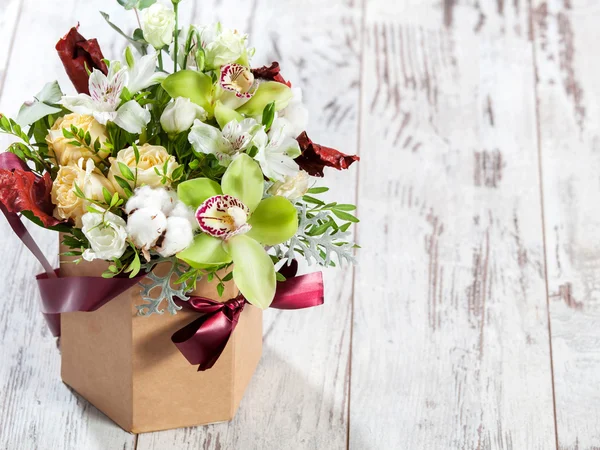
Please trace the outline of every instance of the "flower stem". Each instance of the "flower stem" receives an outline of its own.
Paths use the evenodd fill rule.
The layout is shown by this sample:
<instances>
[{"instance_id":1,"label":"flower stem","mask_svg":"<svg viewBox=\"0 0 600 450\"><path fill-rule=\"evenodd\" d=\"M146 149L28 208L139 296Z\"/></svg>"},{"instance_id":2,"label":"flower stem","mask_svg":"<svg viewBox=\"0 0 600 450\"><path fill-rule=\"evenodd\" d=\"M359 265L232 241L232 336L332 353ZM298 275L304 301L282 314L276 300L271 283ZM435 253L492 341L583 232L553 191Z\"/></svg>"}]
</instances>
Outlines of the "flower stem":
<instances>
[{"instance_id":1,"label":"flower stem","mask_svg":"<svg viewBox=\"0 0 600 450\"><path fill-rule=\"evenodd\" d=\"M175 20L174 43L174 54L173 56L174 66L173 73L177 72L178 62L178 38L179 34L178 19L178 7L179 1L173 1L174 10L175 16Z\"/></svg>"},{"instance_id":2,"label":"flower stem","mask_svg":"<svg viewBox=\"0 0 600 450\"><path fill-rule=\"evenodd\" d=\"M161 49L159 50L158 51L158 58L159 70L162 71L163 71L163 62L162 53L162 49Z\"/></svg>"}]
</instances>

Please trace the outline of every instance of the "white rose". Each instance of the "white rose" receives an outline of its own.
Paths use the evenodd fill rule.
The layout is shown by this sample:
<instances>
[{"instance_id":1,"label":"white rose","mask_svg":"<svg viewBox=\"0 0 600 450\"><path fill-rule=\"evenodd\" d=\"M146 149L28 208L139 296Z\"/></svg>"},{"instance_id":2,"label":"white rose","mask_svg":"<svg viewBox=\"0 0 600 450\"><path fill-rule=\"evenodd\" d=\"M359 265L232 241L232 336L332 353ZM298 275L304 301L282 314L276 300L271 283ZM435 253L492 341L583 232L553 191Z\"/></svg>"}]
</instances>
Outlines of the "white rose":
<instances>
[{"instance_id":1,"label":"white rose","mask_svg":"<svg viewBox=\"0 0 600 450\"><path fill-rule=\"evenodd\" d=\"M173 10L159 3L156 3L142 11L142 28L144 39L156 49L161 49L171 43L173 39L174 28L175 24L175 14Z\"/></svg>"},{"instance_id":2,"label":"white rose","mask_svg":"<svg viewBox=\"0 0 600 450\"><path fill-rule=\"evenodd\" d=\"M155 146L147 144L138 147L140 159L136 165L135 151L132 147L119 151L116 158L113 157L109 158L111 165L109 171L108 177L114 188L122 196L124 196L124 191L117 181L116 176L125 179L118 164L121 163L128 167L135 176L137 172L137 186L164 187L168 187L170 183L169 179L162 185L164 163L167 162L167 169L166 174L167 178L171 177L173 172L179 165L176 161L174 156L169 155L166 149L161 146ZM126 180L133 189L135 187L133 181ZM160 175L156 173L155 169L157 169Z\"/></svg>"},{"instance_id":3,"label":"white rose","mask_svg":"<svg viewBox=\"0 0 600 450\"><path fill-rule=\"evenodd\" d=\"M309 112L302 102L302 90L298 88L293 88L292 90L293 96L287 107L278 113L278 119L287 121L287 126L285 127L285 131L288 136L295 138L299 136L304 131L306 131L309 116Z\"/></svg>"},{"instance_id":4,"label":"white rose","mask_svg":"<svg viewBox=\"0 0 600 450\"><path fill-rule=\"evenodd\" d=\"M206 120L207 114L205 110L200 106L183 97L177 97L174 101L168 104L161 116L160 120L162 128L169 134L177 134L189 130L197 118L202 121Z\"/></svg>"},{"instance_id":5,"label":"white rose","mask_svg":"<svg viewBox=\"0 0 600 450\"><path fill-rule=\"evenodd\" d=\"M82 220L82 231L87 238L91 246L91 249L86 249L82 255L85 260L90 261L95 259L110 260L114 258L120 258L124 253L127 247L127 234L125 221L120 217L112 213L102 211L99 213L93 213L89 212L83 215Z\"/></svg>"},{"instance_id":6,"label":"white rose","mask_svg":"<svg viewBox=\"0 0 600 450\"><path fill-rule=\"evenodd\" d=\"M268 193L275 196L282 196L287 198L290 200L295 200L305 195L309 188L309 176L307 172L301 170L294 176L286 176L284 180L276 182L269 188Z\"/></svg>"},{"instance_id":7,"label":"white rose","mask_svg":"<svg viewBox=\"0 0 600 450\"><path fill-rule=\"evenodd\" d=\"M227 28L222 28L220 22L209 26L199 29L201 44L205 52L205 67L214 69L223 65L235 62L243 56L246 51L246 43L247 35L238 32Z\"/></svg>"}]
</instances>

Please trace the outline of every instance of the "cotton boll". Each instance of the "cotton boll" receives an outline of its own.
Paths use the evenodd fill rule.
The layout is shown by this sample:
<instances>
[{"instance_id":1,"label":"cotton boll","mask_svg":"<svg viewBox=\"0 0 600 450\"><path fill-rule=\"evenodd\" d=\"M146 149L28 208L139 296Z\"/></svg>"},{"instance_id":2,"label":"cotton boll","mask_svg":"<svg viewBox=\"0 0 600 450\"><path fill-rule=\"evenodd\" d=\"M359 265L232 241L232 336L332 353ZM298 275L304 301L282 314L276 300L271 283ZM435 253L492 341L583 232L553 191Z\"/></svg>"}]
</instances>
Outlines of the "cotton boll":
<instances>
[{"instance_id":1,"label":"cotton boll","mask_svg":"<svg viewBox=\"0 0 600 450\"><path fill-rule=\"evenodd\" d=\"M171 216L167 220L167 230L159 245L156 249L161 256L165 257L169 257L185 249L192 243L194 236L191 224L187 218Z\"/></svg>"},{"instance_id":2,"label":"cotton boll","mask_svg":"<svg viewBox=\"0 0 600 450\"><path fill-rule=\"evenodd\" d=\"M144 250L150 250L156 243L161 236L165 231L167 227L167 217L158 209L147 207L137 209L128 217L127 226L127 231L129 236L137 247Z\"/></svg>"},{"instance_id":3,"label":"cotton boll","mask_svg":"<svg viewBox=\"0 0 600 450\"><path fill-rule=\"evenodd\" d=\"M184 218L189 221L192 228L192 230L198 230L199 226L198 222L195 216L195 211L180 201L178 200L170 214L170 217L177 217Z\"/></svg>"},{"instance_id":4,"label":"cotton boll","mask_svg":"<svg viewBox=\"0 0 600 450\"><path fill-rule=\"evenodd\" d=\"M143 208L149 208L161 211L165 215L169 215L178 199L175 192L162 188L154 188L147 186L143 186L143 187L136 189L133 196L128 201L125 208L126 213L130 214L132 211Z\"/></svg>"}]
</instances>

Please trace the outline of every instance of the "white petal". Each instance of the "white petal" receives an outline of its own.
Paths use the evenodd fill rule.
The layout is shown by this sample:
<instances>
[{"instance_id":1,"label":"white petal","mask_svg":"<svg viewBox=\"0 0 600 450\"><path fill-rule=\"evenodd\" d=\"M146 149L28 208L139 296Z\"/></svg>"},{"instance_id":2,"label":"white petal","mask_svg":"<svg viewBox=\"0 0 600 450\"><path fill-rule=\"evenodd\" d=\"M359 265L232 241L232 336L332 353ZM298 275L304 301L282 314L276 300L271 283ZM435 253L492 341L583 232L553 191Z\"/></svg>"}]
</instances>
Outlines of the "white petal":
<instances>
[{"instance_id":1,"label":"white petal","mask_svg":"<svg viewBox=\"0 0 600 450\"><path fill-rule=\"evenodd\" d=\"M80 114L88 115L92 114L95 110L95 104L91 97L85 94L80 94L73 96L64 96L60 103L67 109L73 112Z\"/></svg>"},{"instance_id":2,"label":"white petal","mask_svg":"<svg viewBox=\"0 0 600 450\"><path fill-rule=\"evenodd\" d=\"M114 120L115 124L127 132L135 134L140 134L142 130L149 122L151 118L150 112L141 106L136 101L131 100L118 109L116 118Z\"/></svg>"},{"instance_id":3,"label":"white petal","mask_svg":"<svg viewBox=\"0 0 600 450\"><path fill-rule=\"evenodd\" d=\"M167 77L166 73L156 71L157 61L157 54L143 56L135 62L134 66L129 71L129 80L127 86L131 94L134 94L148 87L163 81Z\"/></svg>"},{"instance_id":4,"label":"white petal","mask_svg":"<svg viewBox=\"0 0 600 450\"><path fill-rule=\"evenodd\" d=\"M223 163L229 163L234 153L234 149L231 143L223 137L221 131L214 127L206 124L196 119L187 139L189 140L196 152L207 154L213 154Z\"/></svg>"}]
</instances>

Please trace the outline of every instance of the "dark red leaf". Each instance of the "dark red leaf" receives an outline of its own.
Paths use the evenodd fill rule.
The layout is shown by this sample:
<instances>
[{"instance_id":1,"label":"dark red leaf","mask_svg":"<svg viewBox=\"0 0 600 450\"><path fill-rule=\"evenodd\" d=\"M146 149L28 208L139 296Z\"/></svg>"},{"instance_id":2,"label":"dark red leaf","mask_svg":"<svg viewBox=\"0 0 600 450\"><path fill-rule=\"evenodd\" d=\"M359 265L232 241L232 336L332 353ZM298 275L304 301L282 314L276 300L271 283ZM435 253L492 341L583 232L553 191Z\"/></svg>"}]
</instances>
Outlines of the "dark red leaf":
<instances>
[{"instance_id":1,"label":"dark red leaf","mask_svg":"<svg viewBox=\"0 0 600 450\"><path fill-rule=\"evenodd\" d=\"M347 169L353 162L361 160L357 155L347 155L334 149L316 144L314 144L304 131L297 139L302 153L295 160L301 168L313 176L322 177L324 176L323 170L325 166L335 168L338 170Z\"/></svg>"},{"instance_id":2,"label":"dark red leaf","mask_svg":"<svg viewBox=\"0 0 600 450\"><path fill-rule=\"evenodd\" d=\"M18 213L24 211L29 211L38 218L47 227L55 226L62 222L52 217L53 206L51 200L52 181L50 175L47 173L42 177L35 174L18 158L14 154L8 153L2 153L0 156L0 201L6 208L9 212Z\"/></svg>"},{"instance_id":3,"label":"dark red leaf","mask_svg":"<svg viewBox=\"0 0 600 450\"><path fill-rule=\"evenodd\" d=\"M80 93L89 94L88 83L89 76L86 70L86 66L91 71L96 68L106 74L109 72L106 65L103 61L103 55L96 39L87 40L78 33L78 27L73 27L56 45L56 49L68 75L76 89Z\"/></svg>"},{"instance_id":4,"label":"dark red leaf","mask_svg":"<svg viewBox=\"0 0 600 450\"><path fill-rule=\"evenodd\" d=\"M275 81L284 84L291 88L291 83L283 78L280 73L280 67L278 62L274 62L269 66L264 66L260 68L250 70L256 78L262 79L270 81Z\"/></svg>"}]
</instances>

